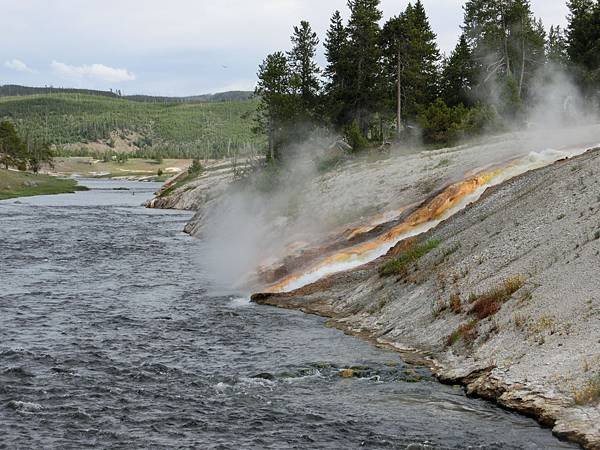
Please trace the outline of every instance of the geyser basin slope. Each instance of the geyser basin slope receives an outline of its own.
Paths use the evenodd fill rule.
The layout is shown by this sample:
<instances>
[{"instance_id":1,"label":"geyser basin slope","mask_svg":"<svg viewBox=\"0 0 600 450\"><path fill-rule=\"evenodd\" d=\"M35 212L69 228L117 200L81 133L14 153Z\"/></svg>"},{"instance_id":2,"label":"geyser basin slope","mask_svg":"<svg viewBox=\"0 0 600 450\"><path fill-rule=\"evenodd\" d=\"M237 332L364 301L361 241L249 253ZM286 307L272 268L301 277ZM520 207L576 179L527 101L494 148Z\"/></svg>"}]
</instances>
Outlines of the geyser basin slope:
<instances>
[{"instance_id":1,"label":"geyser basin slope","mask_svg":"<svg viewBox=\"0 0 600 450\"><path fill-rule=\"evenodd\" d=\"M432 200L409 216L406 220L380 236L368 242L348 248L326 257L321 261L268 287L265 292L289 292L319 280L324 277L346 270L352 269L372 261L384 255L399 242L405 239L425 233L479 198L487 188L501 183L520 174L551 164L559 160L579 155L585 152L585 147L559 151L550 149L539 152L532 152L524 158L519 158L501 167L453 184L436 196Z\"/></svg>"},{"instance_id":2,"label":"geyser basin slope","mask_svg":"<svg viewBox=\"0 0 600 450\"><path fill-rule=\"evenodd\" d=\"M377 271L389 258L384 258L353 271L339 273L292 293L268 294L252 297L259 303L295 308L332 317L338 326L400 348L417 348L428 352L437 360L437 376L447 381L465 384L468 390L530 415L551 426L556 434L573 440L590 449L600 449L600 405L583 397L600 375L600 219L600 151L592 150L582 155L523 174L489 190L479 201L440 224L422 238L440 241L439 247L419 259L404 276L381 277ZM476 302L485 298L496 303L487 317L481 319L472 311ZM506 285L517 277L521 281L505 295Z\"/></svg>"}]
</instances>

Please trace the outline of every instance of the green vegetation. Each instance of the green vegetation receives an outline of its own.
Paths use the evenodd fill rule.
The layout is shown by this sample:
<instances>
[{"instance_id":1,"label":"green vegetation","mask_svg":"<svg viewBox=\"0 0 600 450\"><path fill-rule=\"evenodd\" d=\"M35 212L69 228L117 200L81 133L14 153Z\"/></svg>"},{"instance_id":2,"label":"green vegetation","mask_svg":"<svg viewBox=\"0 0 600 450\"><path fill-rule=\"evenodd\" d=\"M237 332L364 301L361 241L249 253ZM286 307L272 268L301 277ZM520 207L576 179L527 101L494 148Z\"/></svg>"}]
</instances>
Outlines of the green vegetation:
<instances>
[{"instance_id":1,"label":"green vegetation","mask_svg":"<svg viewBox=\"0 0 600 450\"><path fill-rule=\"evenodd\" d=\"M188 174L193 175L191 176L196 176L202 173L203 172L203 168L199 160L198 159L194 159L191 165L188 170Z\"/></svg>"},{"instance_id":2,"label":"green vegetation","mask_svg":"<svg viewBox=\"0 0 600 450\"><path fill-rule=\"evenodd\" d=\"M160 192L159 197L163 198L168 196L180 187L186 184L195 179L205 171L203 167L198 159L194 159L191 165L187 170L187 174L179 178L165 189Z\"/></svg>"},{"instance_id":3,"label":"green vegetation","mask_svg":"<svg viewBox=\"0 0 600 450\"><path fill-rule=\"evenodd\" d=\"M501 131L514 124L525 126L528 109L536 107L540 99L540 81L556 80L557 68L574 75L592 107L598 104L600 88L600 3L593 0L569 0L569 28L565 31L552 25L547 33L541 21L533 15L530 0L466 0L461 35L455 50L445 59L441 56L422 1L411 2L381 26L382 13L379 0L349 0L347 23L339 11L334 12L324 42L327 65L323 70L314 63L314 55L319 39L306 21L295 27L291 39L291 51L270 53L259 67L259 82L256 92L260 97L258 130L269 137L269 157L277 159L289 152L294 153L295 145L313 132L324 128L345 136L348 143L356 150L381 144L393 139L408 143L421 136L426 144L441 145L472 137L486 131ZM568 108L570 92L557 92L554 99L565 123L574 118L573 111Z\"/></svg>"},{"instance_id":4,"label":"green vegetation","mask_svg":"<svg viewBox=\"0 0 600 450\"><path fill-rule=\"evenodd\" d=\"M16 125L21 136L44 141L55 146L57 155L92 156L100 160L106 154L113 155L124 153L131 157L152 158L168 157L177 158L211 158L243 153L262 144L263 138L252 133L252 117L258 104L256 100L202 103L198 102L162 103L140 102L112 96L68 93L57 93L40 95L0 97L0 118L6 118ZM115 137L129 144L123 149L115 148ZM89 144L102 142L106 145L101 149Z\"/></svg>"},{"instance_id":5,"label":"green vegetation","mask_svg":"<svg viewBox=\"0 0 600 450\"><path fill-rule=\"evenodd\" d=\"M431 251L439 246L440 242L439 240L430 240L426 242L418 244L414 244L404 251L397 257L386 263L380 268L379 273L381 276L402 275L406 274L406 272L409 266Z\"/></svg>"},{"instance_id":6,"label":"green vegetation","mask_svg":"<svg viewBox=\"0 0 600 450\"><path fill-rule=\"evenodd\" d=\"M173 103L206 102L241 101L253 98L253 92L249 91L230 91L212 94L208 94L182 97L174 97L139 95L127 95L123 96L120 90L116 90L104 91L88 89L45 87L31 87L16 85L4 85L0 87L0 97L11 96L21 96L51 94L80 94L100 96L115 98L120 98L142 102L159 103Z\"/></svg>"},{"instance_id":7,"label":"green vegetation","mask_svg":"<svg viewBox=\"0 0 600 450\"><path fill-rule=\"evenodd\" d=\"M48 144L39 140L32 139L28 136L25 141L20 138L14 125L8 121L2 121L0 124L0 163L8 170L9 167L15 167L22 171L29 169L35 173L39 171L44 164L51 166L53 165L53 154Z\"/></svg>"},{"instance_id":8,"label":"green vegetation","mask_svg":"<svg viewBox=\"0 0 600 450\"><path fill-rule=\"evenodd\" d=\"M0 168L0 200L24 196L70 193L80 190L87 190L87 188L81 186L77 186L76 180L57 178L45 175L5 170Z\"/></svg>"}]
</instances>

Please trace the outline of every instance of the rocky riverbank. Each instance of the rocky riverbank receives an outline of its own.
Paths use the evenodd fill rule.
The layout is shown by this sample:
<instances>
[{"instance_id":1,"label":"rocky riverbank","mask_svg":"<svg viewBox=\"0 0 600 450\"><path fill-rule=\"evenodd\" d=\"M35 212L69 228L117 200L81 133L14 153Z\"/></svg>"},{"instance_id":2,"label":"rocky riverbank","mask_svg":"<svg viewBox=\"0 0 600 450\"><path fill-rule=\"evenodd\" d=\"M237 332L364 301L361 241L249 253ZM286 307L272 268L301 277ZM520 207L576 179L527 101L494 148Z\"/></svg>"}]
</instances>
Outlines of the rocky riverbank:
<instances>
[{"instance_id":1,"label":"rocky riverbank","mask_svg":"<svg viewBox=\"0 0 600 450\"><path fill-rule=\"evenodd\" d=\"M203 171L197 175L190 176L187 170L180 173L167 181L154 198L147 202L145 206L149 208L186 210L197 211L204 208L223 193L234 179L237 171L242 171L252 163L250 159L225 159L221 160L209 160L202 163Z\"/></svg>"},{"instance_id":2,"label":"rocky riverbank","mask_svg":"<svg viewBox=\"0 0 600 450\"><path fill-rule=\"evenodd\" d=\"M331 318L332 325L406 352L418 351L429 361L440 380L464 385L469 393L492 399L504 406L535 417L558 435L592 449L600 449L600 281L600 150L592 150L581 156L524 174L488 190L481 199L422 236L401 242L384 257L353 270L336 274L290 293L254 295L253 300L257 303L301 310Z\"/></svg>"}]
</instances>

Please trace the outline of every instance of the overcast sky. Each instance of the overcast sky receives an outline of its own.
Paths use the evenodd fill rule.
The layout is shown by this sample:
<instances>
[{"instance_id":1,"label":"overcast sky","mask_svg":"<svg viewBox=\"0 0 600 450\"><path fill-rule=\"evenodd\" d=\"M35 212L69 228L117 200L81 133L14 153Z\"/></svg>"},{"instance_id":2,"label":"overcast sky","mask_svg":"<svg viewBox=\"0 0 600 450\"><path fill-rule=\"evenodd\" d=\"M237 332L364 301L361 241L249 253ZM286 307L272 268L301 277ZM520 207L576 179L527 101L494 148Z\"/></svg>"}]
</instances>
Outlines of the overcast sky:
<instances>
[{"instance_id":1,"label":"overcast sky","mask_svg":"<svg viewBox=\"0 0 600 450\"><path fill-rule=\"evenodd\" d=\"M0 0L0 84L46 85L103 89L120 89L126 94L140 93L158 95L186 95L253 88L257 66L267 53L278 50L288 50L291 28L301 20L308 20L323 39L332 11L338 9L346 15L346 0L42 0ZM464 0L423 0L442 51L449 52L457 42ZM552 24L565 25L567 11L564 0L532 0L534 11L548 27ZM407 0L382 0L381 4L386 18L398 14L407 5ZM322 47L318 61L323 64Z\"/></svg>"}]
</instances>

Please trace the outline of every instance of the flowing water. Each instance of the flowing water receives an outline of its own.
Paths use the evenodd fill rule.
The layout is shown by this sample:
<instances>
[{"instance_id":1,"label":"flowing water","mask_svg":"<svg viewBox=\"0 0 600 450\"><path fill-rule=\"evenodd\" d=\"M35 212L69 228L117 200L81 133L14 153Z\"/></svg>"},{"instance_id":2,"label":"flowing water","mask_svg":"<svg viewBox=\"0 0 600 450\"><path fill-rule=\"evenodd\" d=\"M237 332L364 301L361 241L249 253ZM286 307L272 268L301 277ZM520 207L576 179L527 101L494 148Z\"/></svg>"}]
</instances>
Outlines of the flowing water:
<instances>
[{"instance_id":1,"label":"flowing water","mask_svg":"<svg viewBox=\"0 0 600 450\"><path fill-rule=\"evenodd\" d=\"M322 319L297 312L255 306L229 292L216 293L204 274L201 244L180 232L191 214L144 209L139 206L158 186L148 183L85 181L94 190L73 194L0 201L0 448L257 448L407 448L444 448L545 449L574 447L558 440L532 420L504 410L482 400L467 398L459 387L439 385L424 368L404 364L397 355L325 327ZM354 377L343 378L340 370L354 366Z\"/></svg>"}]
</instances>

